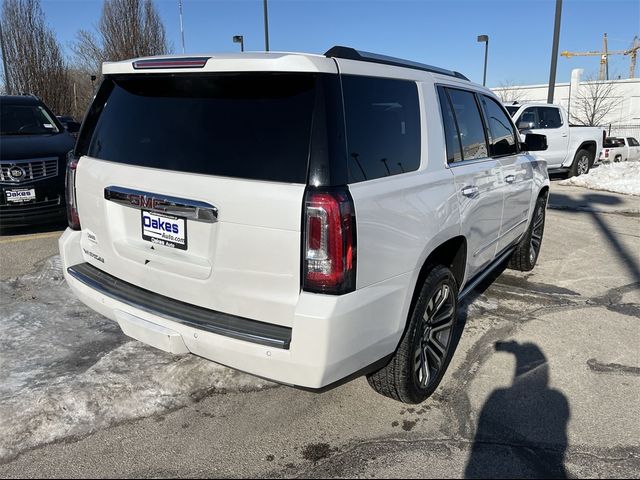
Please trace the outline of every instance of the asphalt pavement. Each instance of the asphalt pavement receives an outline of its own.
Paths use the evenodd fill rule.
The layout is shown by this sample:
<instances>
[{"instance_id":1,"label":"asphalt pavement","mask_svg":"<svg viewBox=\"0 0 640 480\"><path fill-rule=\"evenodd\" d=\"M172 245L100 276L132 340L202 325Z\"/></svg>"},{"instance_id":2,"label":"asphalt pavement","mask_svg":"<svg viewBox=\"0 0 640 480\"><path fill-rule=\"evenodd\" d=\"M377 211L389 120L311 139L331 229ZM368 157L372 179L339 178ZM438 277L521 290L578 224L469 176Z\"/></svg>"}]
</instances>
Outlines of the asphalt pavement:
<instances>
[{"instance_id":1,"label":"asphalt pavement","mask_svg":"<svg viewBox=\"0 0 640 480\"><path fill-rule=\"evenodd\" d=\"M376 477L436 478L445 477L594 477L627 478L640 476L640 267L640 198L559 186L554 181L541 254L537 267L527 274L508 270L477 288L461 308L460 321L466 325L450 368L435 395L420 406L409 407L375 394L362 378L320 395L282 386L254 392L214 393L195 399L185 407L96 430L83 438L73 438L32 449L0 465L0 477ZM32 270L55 249L57 233L33 238L0 237L2 279Z\"/></svg>"}]
</instances>

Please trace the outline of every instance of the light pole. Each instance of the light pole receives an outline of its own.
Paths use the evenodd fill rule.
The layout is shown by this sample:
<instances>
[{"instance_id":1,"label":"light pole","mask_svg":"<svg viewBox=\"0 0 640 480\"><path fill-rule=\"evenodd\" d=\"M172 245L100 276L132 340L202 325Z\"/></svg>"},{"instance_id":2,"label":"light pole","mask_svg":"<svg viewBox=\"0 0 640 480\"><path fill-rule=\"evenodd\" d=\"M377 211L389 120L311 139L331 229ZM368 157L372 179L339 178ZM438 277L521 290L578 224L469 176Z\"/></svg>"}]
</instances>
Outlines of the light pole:
<instances>
[{"instance_id":1,"label":"light pole","mask_svg":"<svg viewBox=\"0 0 640 480\"><path fill-rule=\"evenodd\" d=\"M182 53L185 54L185 45L184 36L183 15L183 9L182 0L178 0L179 14L180 23L181 39Z\"/></svg>"},{"instance_id":2,"label":"light pole","mask_svg":"<svg viewBox=\"0 0 640 480\"><path fill-rule=\"evenodd\" d=\"M560 32L562 5L562 0L556 0L554 27L554 31L551 61L547 103L552 104L554 99L554 95L556 76L559 38Z\"/></svg>"},{"instance_id":3,"label":"light pole","mask_svg":"<svg viewBox=\"0 0 640 480\"><path fill-rule=\"evenodd\" d=\"M241 35L236 35L234 36L233 37L233 42L236 43L240 43L241 48L241 52L244 52L244 47L243 36Z\"/></svg>"},{"instance_id":4,"label":"light pole","mask_svg":"<svg viewBox=\"0 0 640 480\"><path fill-rule=\"evenodd\" d=\"M483 86L486 86L487 61L488 59L488 50L489 36L487 35L480 35L476 38L478 42L484 42L485 44L485 50L484 69L483 82Z\"/></svg>"},{"instance_id":5,"label":"light pole","mask_svg":"<svg viewBox=\"0 0 640 480\"><path fill-rule=\"evenodd\" d=\"M263 0L264 10L264 18L265 40L265 49L268 53L269 49L269 42L268 21L268 11L267 0Z\"/></svg>"}]
</instances>

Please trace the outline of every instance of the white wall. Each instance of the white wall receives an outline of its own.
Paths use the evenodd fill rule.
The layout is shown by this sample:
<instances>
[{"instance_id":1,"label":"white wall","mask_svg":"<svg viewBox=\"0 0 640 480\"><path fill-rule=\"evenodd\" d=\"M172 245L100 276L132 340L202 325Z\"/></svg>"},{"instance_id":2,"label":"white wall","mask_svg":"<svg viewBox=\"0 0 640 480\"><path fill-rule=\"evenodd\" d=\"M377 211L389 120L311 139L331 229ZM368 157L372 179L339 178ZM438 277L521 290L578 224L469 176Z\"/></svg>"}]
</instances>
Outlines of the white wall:
<instances>
[{"instance_id":1,"label":"white wall","mask_svg":"<svg viewBox=\"0 0 640 480\"><path fill-rule=\"evenodd\" d=\"M629 79L611 80L607 82L614 84L613 91L615 96L621 98L618 108L608 114L606 118L601 122L603 127L610 124L617 125L640 125L640 79ZM521 99L520 104L525 101L532 102L541 102L546 103L548 92L548 85L517 86L502 88L491 88L497 93L504 90L517 90ZM566 108L568 107L569 99L570 83L557 83L554 92L554 103L559 104ZM581 85L588 83L583 81Z\"/></svg>"}]
</instances>

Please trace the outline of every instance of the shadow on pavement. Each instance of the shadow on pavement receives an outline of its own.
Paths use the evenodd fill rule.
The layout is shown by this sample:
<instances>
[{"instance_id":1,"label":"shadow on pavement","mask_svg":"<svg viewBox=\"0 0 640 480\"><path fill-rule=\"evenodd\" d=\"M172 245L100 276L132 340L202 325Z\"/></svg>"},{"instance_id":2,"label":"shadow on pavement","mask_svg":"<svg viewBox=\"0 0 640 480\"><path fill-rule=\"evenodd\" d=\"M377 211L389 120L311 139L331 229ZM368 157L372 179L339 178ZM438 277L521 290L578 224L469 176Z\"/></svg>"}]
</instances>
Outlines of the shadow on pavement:
<instances>
[{"instance_id":1,"label":"shadow on pavement","mask_svg":"<svg viewBox=\"0 0 640 480\"><path fill-rule=\"evenodd\" d=\"M520 478L524 476L538 478L567 478L564 462L567 440L566 428L570 417L570 409L568 401L562 393L549 387L549 369L546 357L538 346L532 343L496 342L495 351L512 353L515 357L516 363L512 386L494 390L485 403L480 414L474 441L465 472L465 478Z\"/></svg>"},{"instance_id":2,"label":"shadow on pavement","mask_svg":"<svg viewBox=\"0 0 640 480\"><path fill-rule=\"evenodd\" d=\"M26 235L62 231L68 226L66 219L60 221L44 223L21 227L7 227L0 225L0 236L5 236Z\"/></svg>"},{"instance_id":3,"label":"shadow on pavement","mask_svg":"<svg viewBox=\"0 0 640 480\"><path fill-rule=\"evenodd\" d=\"M550 208L559 208L569 213L574 213L589 214L602 234L606 237L608 243L620 258L624 266L631 275L635 282L640 282L640 265L637 253L630 252L619 240L617 235L610 229L604 221L602 216L603 214L598 212L598 206L612 206L619 205L623 202L617 196L598 193L590 193L575 197L552 192L550 198ZM640 232L640 226L637 231ZM593 211L589 210L590 207Z\"/></svg>"}]
</instances>

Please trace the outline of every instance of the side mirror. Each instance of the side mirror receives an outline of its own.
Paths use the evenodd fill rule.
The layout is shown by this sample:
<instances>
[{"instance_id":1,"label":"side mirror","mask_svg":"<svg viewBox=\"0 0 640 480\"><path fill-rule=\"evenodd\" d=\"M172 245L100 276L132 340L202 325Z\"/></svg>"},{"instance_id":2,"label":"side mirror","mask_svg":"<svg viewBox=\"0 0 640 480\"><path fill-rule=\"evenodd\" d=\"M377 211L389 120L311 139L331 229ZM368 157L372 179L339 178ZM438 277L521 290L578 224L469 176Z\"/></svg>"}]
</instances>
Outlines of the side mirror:
<instances>
[{"instance_id":1,"label":"side mirror","mask_svg":"<svg viewBox=\"0 0 640 480\"><path fill-rule=\"evenodd\" d=\"M529 130L534 128L535 126L534 122L526 121L520 121L518 124L518 129L521 130Z\"/></svg>"},{"instance_id":2,"label":"side mirror","mask_svg":"<svg viewBox=\"0 0 640 480\"><path fill-rule=\"evenodd\" d=\"M524 143L521 143L521 149L524 151L542 151L547 150L548 147L546 135L536 134L530 133L526 135Z\"/></svg>"}]
</instances>

